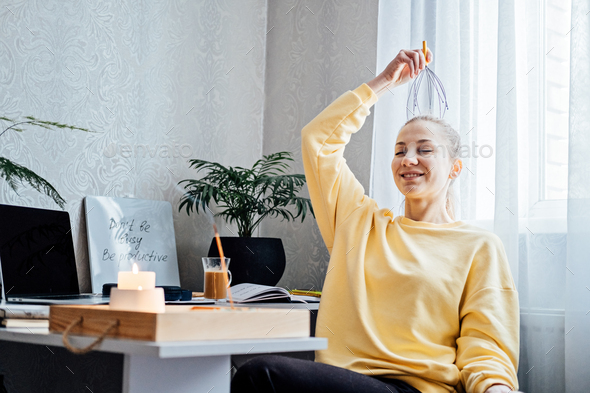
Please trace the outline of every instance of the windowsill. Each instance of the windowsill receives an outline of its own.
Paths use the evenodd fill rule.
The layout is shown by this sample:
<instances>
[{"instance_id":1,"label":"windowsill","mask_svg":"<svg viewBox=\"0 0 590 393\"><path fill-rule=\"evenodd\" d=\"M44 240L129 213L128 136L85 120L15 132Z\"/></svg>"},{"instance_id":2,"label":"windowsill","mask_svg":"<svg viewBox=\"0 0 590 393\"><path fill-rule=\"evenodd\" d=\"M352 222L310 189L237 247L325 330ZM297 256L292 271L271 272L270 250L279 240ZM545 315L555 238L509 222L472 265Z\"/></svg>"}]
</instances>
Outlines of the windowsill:
<instances>
[{"instance_id":1,"label":"windowsill","mask_svg":"<svg viewBox=\"0 0 590 393\"><path fill-rule=\"evenodd\" d=\"M551 233L567 233L567 199L560 200L548 200L535 202L528 212L528 217L524 218L519 218L519 233L524 233L531 234L542 233L546 234ZM480 227L489 231L493 232L493 219L485 220L462 220L465 222Z\"/></svg>"},{"instance_id":2,"label":"windowsill","mask_svg":"<svg viewBox=\"0 0 590 393\"><path fill-rule=\"evenodd\" d=\"M565 317L565 309L554 309L542 308L524 307L520 307L520 314L523 315L544 316L561 317Z\"/></svg>"},{"instance_id":3,"label":"windowsill","mask_svg":"<svg viewBox=\"0 0 590 393\"><path fill-rule=\"evenodd\" d=\"M548 234L549 233L567 233L567 218L563 217L556 217L540 218L537 217L533 218L519 218L519 233L535 234L540 233ZM485 229L489 231L494 232L493 224L494 220L461 220L467 223Z\"/></svg>"}]
</instances>

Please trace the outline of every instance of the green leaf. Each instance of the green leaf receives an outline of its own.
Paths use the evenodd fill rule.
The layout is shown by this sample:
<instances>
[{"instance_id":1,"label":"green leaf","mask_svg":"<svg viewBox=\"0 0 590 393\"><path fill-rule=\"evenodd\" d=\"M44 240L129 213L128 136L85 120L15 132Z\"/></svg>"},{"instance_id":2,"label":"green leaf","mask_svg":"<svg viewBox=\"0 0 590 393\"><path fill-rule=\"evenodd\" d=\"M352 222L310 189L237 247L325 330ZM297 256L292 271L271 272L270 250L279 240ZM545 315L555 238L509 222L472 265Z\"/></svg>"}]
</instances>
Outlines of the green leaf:
<instances>
[{"instance_id":1,"label":"green leaf","mask_svg":"<svg viewBox=\"0 0 590 393\"><path fill-rule=\"evenodd\" d=\"M7 182L12 189L17 192L18 184L28 184L38 191L51 197L62 209L66 202L52 185L44 179L32 171L25 167L17 164L5 158L0 157L0 174ZM21 132L25 129L19 126L28 124L51 130L51 127L64 128L69 128L73 130L79 130L89 132L93 132L83 128L59 123L40 120L32 116L26 116L24 121L18 121L5 117L0 117L0 120L6 121L13 124L3 130L0 134L0 136L10 130Z\"/></svg>"},{"instance_id":2,"label":"green leaf","mask_svg":"<svg viewBox=\"0 0 590 393\"><path fill-rule=\"evenodd\" d=\"M16 192L19 184L28 184L38 191L45 194L51 198L63 209L66 202L52 185L34 172L25 167L15 163L3 157L0 157L0 176L2 176L11 188Z\"/></svg>"},{"instance_id":3,"label":"green leaf","mask_svg":"<svg viewBox=\"0 0 590 393\"><path fill-rule=\"evenodd\" d=\"M183 180L178 184L184 186L185 192L180 200L179 211L183 209L190 215L194 210L198 211L199 204L204 208L214 201L221 210L217 215L222 217L230 223L237 223L239 236L250 236L260 223L267 216L280 217L284 220L293 220L301 215L303 221L308 209L313 212L310 199L296 196L306 181L304 174L287 174L289 163L294 161L291 157L291 153L286 151L267 155L255 162L252 168L234 167L226 167L218 163L197 159L189 159L189 167L205 174L199 179L189 179ZM296 216L286 208L293 205L297 213Z\"/></svg>"}]
</instances>

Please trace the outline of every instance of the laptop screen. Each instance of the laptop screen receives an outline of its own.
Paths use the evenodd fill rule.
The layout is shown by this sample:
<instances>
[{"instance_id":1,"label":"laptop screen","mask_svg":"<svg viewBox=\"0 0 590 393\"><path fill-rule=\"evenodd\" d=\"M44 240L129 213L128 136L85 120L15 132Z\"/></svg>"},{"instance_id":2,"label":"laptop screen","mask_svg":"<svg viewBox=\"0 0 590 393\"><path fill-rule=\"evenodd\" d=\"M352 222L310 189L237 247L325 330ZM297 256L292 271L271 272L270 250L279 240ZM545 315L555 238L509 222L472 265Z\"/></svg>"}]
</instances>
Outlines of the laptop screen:
<instances>
[{"instance_id":1,"label":"laptop screen","mask_svg":"<svg viewBox=\"0 0 590 393\"><path fill-rule=\"evenodd\" d=\"M4 286L4 293L7 298L30 295L46 295L79 294L78 282L69 216L68 212L6 205L0 204L0 261Z\"/></svg>"}]
</instances>

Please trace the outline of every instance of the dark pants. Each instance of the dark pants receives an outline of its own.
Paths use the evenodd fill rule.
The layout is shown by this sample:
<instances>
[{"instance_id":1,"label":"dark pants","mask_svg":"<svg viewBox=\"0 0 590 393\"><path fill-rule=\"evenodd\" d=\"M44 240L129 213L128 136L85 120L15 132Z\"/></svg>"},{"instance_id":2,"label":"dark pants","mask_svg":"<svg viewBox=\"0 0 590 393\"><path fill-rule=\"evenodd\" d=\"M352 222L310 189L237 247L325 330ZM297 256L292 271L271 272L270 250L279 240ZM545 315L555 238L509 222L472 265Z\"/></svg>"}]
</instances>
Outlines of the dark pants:
<instances>
[{"instance_id":1,"label":"dark pants","mask_svg":"<svg viewBox=\"0 0 590 393\"><path fill-rule=\"evenodd\" d=\"M231 383L231 393L364 393L378 393L422 393L410 385L402 381L389 378L365 375L343 368L307 360L298 359L274 355L263 355L250 360L238 369Z\"/></svg>"}]
</instances>

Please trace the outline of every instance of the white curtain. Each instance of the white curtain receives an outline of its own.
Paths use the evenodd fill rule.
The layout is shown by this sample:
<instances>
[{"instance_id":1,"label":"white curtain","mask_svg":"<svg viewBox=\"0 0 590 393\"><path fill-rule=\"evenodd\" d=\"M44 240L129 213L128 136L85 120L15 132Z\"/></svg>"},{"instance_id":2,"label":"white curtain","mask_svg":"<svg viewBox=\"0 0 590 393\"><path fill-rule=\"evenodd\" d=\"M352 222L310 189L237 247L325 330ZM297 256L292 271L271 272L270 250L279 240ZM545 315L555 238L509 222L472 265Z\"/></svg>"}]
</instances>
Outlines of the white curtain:
<instances>
[{"instance_id":1,"label":"white curtain","mask_svg":"<svg viewBox=\"0 0 590 393\"><path fill-rule=\"evenodd\" d=\"M377 71L381 71L402 48L421 48L424 39L436 57L430 67L444 83L449 104L445 118L460 132L464 149L462 174L455 186L457 218L497 233L504 243L520 298L521 314L521 349L518 375L521 391L533 393L590 392L590 271L590 164L587 156L590 151L590 16L590 0L549 0L449 1L421 0L409 2L381 0L379 5ZM393 207L396 214L403 214L403 196L395 187L390 168L397 133L406 120L406 103L409 85L383 95L375 109L371 194L381 206ZM548 176L561 167L565 178L563 197L549 195ZM552 157L560 143L565 144L566 157ZM556 20L557 26L548 26L547 20ZM565 73L554 70L561 65L565 65ZM552 48L550 33L557 37ZM558 23L561 14L565 15L563 23ZM555 121L560 115L566 123Z\"/></svg>"},{"instance_id":2,"label":"white curtain","mask_svg":"<svg viewBox=\"0 0 590 393\"><path fill-rule=\"evenodd\" d=\"M590 148L590 94L590 0L573 0L571 10L571 51L569 114L569 140L567 230L567 265L573 274L566 274L565 326L567 334L565 338L565 376L567 392L580 392L589 390L590 382L590 374L588 370L590 363L590 200L590 164L588 160L588 152Z\"/></svg>"}]
</instances>

